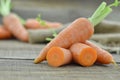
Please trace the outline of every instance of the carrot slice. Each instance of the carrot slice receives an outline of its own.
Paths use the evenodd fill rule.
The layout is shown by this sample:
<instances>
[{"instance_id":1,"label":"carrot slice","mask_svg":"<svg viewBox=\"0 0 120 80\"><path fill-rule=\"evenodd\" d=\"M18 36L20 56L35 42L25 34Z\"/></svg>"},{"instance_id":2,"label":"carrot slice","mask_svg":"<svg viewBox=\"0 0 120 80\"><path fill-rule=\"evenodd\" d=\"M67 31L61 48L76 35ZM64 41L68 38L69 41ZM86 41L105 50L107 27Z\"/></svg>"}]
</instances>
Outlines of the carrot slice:
<instances>
[{"instance_id":1,"label":"carrot slice","mask_svg":"<svg viewBox=\"0 0 120 80\"><path fill-rule=\"evenodd\" d=\"M72 59L72 55L70 51L64 48L58 47L51 47L53 48L49 48L51 49L49 50L46 58L48 62L48 64L54 67L57 67L70 63Z\"/></svg>"},{"instance_id":2,"label":"carrot slice","mask_svg":"<svg viewBox=\"0 0 120 80\"><path fill-rule=\"evenodd\" d=\"M89 46L81 43L77 43L73 44L70 48L71 53L72 51L73 59L74 61L79 64L86 67L91 66L94 64L97 58L97 55L96 50Z\"/></svg>"}]
</instances>

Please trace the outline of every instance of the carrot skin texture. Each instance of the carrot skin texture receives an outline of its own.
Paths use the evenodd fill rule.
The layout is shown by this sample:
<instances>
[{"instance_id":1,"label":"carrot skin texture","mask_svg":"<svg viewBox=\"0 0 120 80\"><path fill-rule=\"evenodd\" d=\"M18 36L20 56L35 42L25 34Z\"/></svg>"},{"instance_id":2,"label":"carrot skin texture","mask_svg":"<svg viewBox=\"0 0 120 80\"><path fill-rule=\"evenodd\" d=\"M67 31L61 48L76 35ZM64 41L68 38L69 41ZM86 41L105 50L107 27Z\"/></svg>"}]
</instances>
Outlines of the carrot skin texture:
<instances>
[{"instance_id":1,"label":"carrot skin texture","mask_svg":"<svg viewBox=\"0 0 120 80\"><path fill-rule=\"evenodd\" d=\"M70 51L70 50L64 48L58 47L52 47L52 49L51 47L49 51L48 51L46 59L47 59L49 65L55 67L57 67L70 63L72 59L72 55Z\"/></svg>"},{"instance_id":2,"label":"carrot skin texture","mask_svg":"<svg viewBox=\"0 0 120 80\"><path fill-rule=\"evenodd\" d=\"M24 42L28 42L28 32L27 31L22 24L17 16L13 13L12 13L8 15L3 18L3 24L4 24L6 29L10 31L16 38Z\"/></svg>"},{"instance_id":3,"label":"carrot skin texture","mask_svg":"<svg viewBox=\"0 0 120 80\"><path fill-rule=\"evenodd\" d=\"M3 39L8 39L12 38L12 34L6 29L2 26L0 26L0 40Z\"/></svg>"},{"instance_id":4,"label":"carrot skin texture","mask_svg":"<svg viewBox=\"0 0 120 80\"><path fill-rule=\"evenodd\" d=\"M49 49L54 46L58 46L63 48L67 48L66 49L70 47L73 43L80 42L84 42L90 38L94 32L94 30L93 26L88 19L84 18L79 18L77 19L76 19L73 23L63 30L50 42L44 47L36 58L35 57L34 63L39 63L47 58L46 57L46 56Z\"/></svg>"},{"instance_id":5,"label":"carrot skin texture","mask_svg":"<svg viewBox=\"0 0 120 80\"><path fill-rule=\"evenodd\" d=\"M114 60L111 54L105 50L97 46L91 42L89 41L87 41L84 43L94 48L97 52L98 57L97 58L96 62L103 64L109 64L114 62Z\"/></svg>"},{"instance_id":6,"label":"carrot skin texture","mask_svg":"<svg viewBox=\"0 0 120 80\"><path fill-rule=\"evenodd\" d=\"M28 19L25 24L25 27L28 29L44 29L53 28L57 28L61 26L62 26L62 24L57 22L50 22L46 21L45 24L46 25L42 25L35 19Z\"/></svg>"},{"instance_id":7,"label":"carrot skin texture","mask_svg":"<svg viewBox=\"0 0 120 80\"><path fill-rule=\"evenodd\" d=\"M97 58L97 53L95 49L85 44L81 43L77 43L73 44L70 48L71 54L72 52L73 59L75 62L85 67L87 67L92 66L95 62Z\"/></svg>"}]
</instances>

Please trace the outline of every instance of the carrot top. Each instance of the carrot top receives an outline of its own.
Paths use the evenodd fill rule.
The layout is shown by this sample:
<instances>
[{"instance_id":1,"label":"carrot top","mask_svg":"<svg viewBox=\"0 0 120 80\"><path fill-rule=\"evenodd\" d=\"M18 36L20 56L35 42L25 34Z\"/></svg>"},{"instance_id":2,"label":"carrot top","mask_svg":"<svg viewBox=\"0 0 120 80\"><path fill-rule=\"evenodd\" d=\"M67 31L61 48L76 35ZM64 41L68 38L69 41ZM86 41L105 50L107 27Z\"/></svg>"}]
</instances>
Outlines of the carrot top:
<instances>
[{"instance_id":1,"label":"carrot top","mask_svg":"<svg viewBox=\"0 0 120 80\"><path fill-rule=\"evenodd\" d=\"M41 25L46 27L46 22L45 21L41 19L41 15L39 14L36 19L40 24Z\"/></svg>"},{"instance_id":2,"label":"carrot top","mask_svg":"<svg viewBox=\"0 0 120 80\"><path fill-rule=\"evenodd\" d=\"M11 4L11 0L0 0L0 13L2 16L6 16L11 13L10 12L10 11L12 7Z\"/></svg>"},{"instance_id":3,"label":"carrot top","mask_svg":"<svg viewBox=\"0 0 120 80\"><path fill-rule=\"evenodd\" d=\"M46 41L50 41L58 35L53 29L52 33L53 32L52 36L54 37L52 38L48 38L47 36Z\"/></svg>"},{"instance_id":4,"label":"carrot top","mask_svg":"<svg viewBox=\"0 0 120 80\"><path fill-rule=\"evenodd\" d=\"M120 2L120 1L116 0L113 2L115 3L113 3L109 5L108 6L106 2L102 2L101 4L93 14L90 18L88 18L94 26L101 22L106 16L112 12L112 8L110 8L114 6L115 7L119 6Z\"/></svg>"},{"instance_id":5,"label":"carrot top","mask_svg":"<svg viewBox=\"0 0 120 80\"><path fill-rule=\"evenodd\" d=\"M12 5L11 0L0 0L0 13L3 17L9 15L11 13ZM19 21L23 24L25 24L25 20L19 16L17 14L16 16L21 20Z\"/></svg>"}]
</instances>

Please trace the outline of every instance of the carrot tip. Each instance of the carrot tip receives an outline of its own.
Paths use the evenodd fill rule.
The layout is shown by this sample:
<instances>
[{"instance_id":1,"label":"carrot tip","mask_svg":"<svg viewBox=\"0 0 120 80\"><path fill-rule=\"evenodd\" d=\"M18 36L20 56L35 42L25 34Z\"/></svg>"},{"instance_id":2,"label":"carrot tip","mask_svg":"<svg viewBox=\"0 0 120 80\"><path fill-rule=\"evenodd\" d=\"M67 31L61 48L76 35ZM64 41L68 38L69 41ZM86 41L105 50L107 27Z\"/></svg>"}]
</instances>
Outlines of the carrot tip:
<instances>
[{"instance_id":1,"label":"carrot tip","mask_svg":"<svg viewBox=\"0 0 120 80\"><path fill-rule=\"evenodd\" d=\"M115 67L115 68L120 69L120 68L116 62L114 61L116 60L112 60L111 63L113 63Z\"/></svg>"},{"instance_id":2,"label":"carrot tip","mask_svg":"<svg viewBox=\"0 0 120 80\"><path fill-rule=\"evenodd\" d=\"M44 60L41 60L37 58L34 60L35 65L36 64L37 64L43 61Z\"/></svg>"},{"instance_id":3,"label":"carrot tip","mask_svg":"<svg viewBox=\"0 0 120 80\"><path fill-rule=\"evenodd\" d=\"M34 62L36 65L38 62L37 63L35 59Z\"/></svg>"},{"instance_id":4,"label":"carrot tip","mask_svg":"<svg viewBox=\"0 0 120 80\"><path fill-rule=\"evenodd\" d=\"M114 61L116 60L113 60L110 62L116 66L118 66L118 64Z\"/></svg>"}]
</instances>

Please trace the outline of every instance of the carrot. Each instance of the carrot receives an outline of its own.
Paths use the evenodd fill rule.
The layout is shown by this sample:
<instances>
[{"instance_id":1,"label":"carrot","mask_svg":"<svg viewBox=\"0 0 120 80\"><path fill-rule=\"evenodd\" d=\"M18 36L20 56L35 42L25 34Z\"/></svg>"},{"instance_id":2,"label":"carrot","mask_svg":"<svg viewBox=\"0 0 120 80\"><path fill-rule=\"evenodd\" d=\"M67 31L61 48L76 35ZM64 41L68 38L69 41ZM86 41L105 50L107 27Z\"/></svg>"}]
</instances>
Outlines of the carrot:
<instances>
[{"instance_id":1,"label":"carrot","mask_svg":"<svg viewBox=\"0 0 120 80\"><path fill-rule=\"evenodd\" d=\"M54 22L44 21L44 23L41 23L35 19L28 19L25 24L25 27L28 29L44 29L53 28L57 28L61 26L62 26L62 24L57 22Z\"/></svg>"},{"instance_id":2,"label":"carrot","mask_svg":"<svg viewBox=\"0 0 120 80\"><path fill-rule=\"evenodd\" d=\"M54 22L46 21L46 27L51 28L58 28L62 26L62 24L58 22Z\"/></svg>"},{"instance_id":3,"label":"carrot","mask_svg":"<svg viewBox=\"0 0 120 80\"><path fill-rule=\"evenodd\" d=\"M73 59L75 62L81 65L86 67L91 66L94 64L97 58L97 54L95 49L85 44L81 43L74 43L70 48L71 54L72 52Z\"/></svg>"},{"instance_id":4,"label":"carrot","mask_svg":"<svg viewBox=\"0 0 120 80\"><path fill-rule=\"evenodd\" d=\"M18 39L25 42L28 42L28 33L26 29L24 28L22 24L24 20L20 18L20 17L13 13L10 13L11 5L11 0L1 0L0 7L0 13L3 17L3 24L4 24L6 29L8 30Z\"/></svg>"},{"instance_id":5,"label":"carrot","mask_svg":"<svg viewBox=\"0 0 120 80\"><path fill-rule=\"evenodd\" d=\"M70 63L72 59L72 55L70 51L67 49L59 47L51 47L53 48L49 48L51 49L49 50L47 55L46 58L48 62L49 65L55 67L57 67Z\"/></svg>"},{"instance_id":6,"label":"carrot","mask_svg":"<svg viewBox=\"0 0 120 80\"><path fill-rule=\"evenodd\" d=\"M102 64L106 64L115 63L115 62L112 55L110 53L103 49L97 46L91 42L89 41L87 41L84 43L91 47L95 49L97 52L97 57L98 55L96 62L98 62Z\"/></svg>"},{"instance_id":7,"label":"carrot","mask_svg":"<svg viewBox=\"0 0 120 80\"><path fill-rule=\"evenodd\" d=\"M28 32L27 31L23 26L19 19L15 14L12 13L6 16L4 16L3 21L4 26L5 24L6 29L7 29L18 39L25 42L28 42Z\"/></svg>"},{"instance_id":8,"label":"carrot","mask_svg":"<svg viewBox=\"0 0 120 80\"><path fill-rule=\"evenodd\" d=\"M0 26L0 40L3 39L8 39L12 38L12 34L6 29L2 26Z\"/></svg>"},{"instance_id":9,"label":"carrot","mask_svg":"<svg viewBox=\"0 0 120 80\"><path fill-rule=\"evenodd\" d=\"M112 11L111 7L114 6L118 6L119 4L118 0L114 0L116 1L112 4L107 6L105 2L102 3L91 17L87 19L88 18L79 18L77 19L70 25L62 31L49 43L44 47L36 58L35 57L34 63L38 63L46 59L46 56L49 49L54 46L57 46L65 48L69 48L73 43L80 42L84 42L89 39L92 35L94 31L94 30L93 26L97 25L100 22Z\"/></svg>"},{"instance_id":10,"label":"carrot","mask_svg":"<svg viewBox=\"0 0 120 80\"><path fill-rule=\"evenodd\" d=\"M77 19L73 22L73 23L63 30L49 43L45 46L39 54L38 56L34 61L34 63L38 63L46 59L46 56L49 49L54 46L57 46L65 48L69 48L73 43L80 42L84 42L88 39L90 38L94 31L93 26L88 19L84 18L79 18Z\"/></svg>"},{"instance_id":11,"label":"carrot","mask_svg":"<svg viewBox=\"0 0 120 80\"><path fill-rule=\"evenodd\" d=\"M40 24L37 20L33 19L28 19L27 21L26 19L25 26L27 29L39 29L40 28Z\"/></svg>"}]
</instances>

